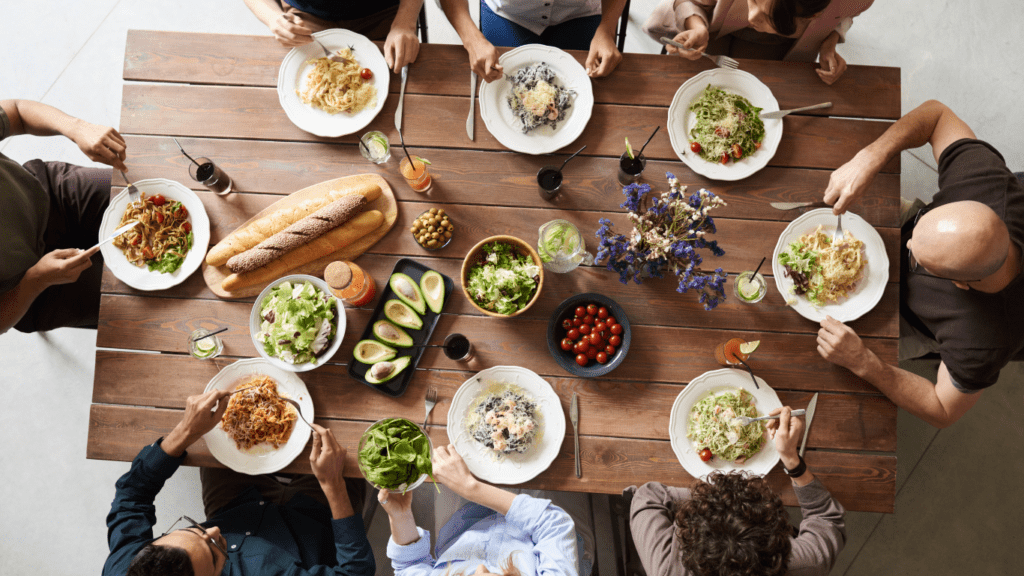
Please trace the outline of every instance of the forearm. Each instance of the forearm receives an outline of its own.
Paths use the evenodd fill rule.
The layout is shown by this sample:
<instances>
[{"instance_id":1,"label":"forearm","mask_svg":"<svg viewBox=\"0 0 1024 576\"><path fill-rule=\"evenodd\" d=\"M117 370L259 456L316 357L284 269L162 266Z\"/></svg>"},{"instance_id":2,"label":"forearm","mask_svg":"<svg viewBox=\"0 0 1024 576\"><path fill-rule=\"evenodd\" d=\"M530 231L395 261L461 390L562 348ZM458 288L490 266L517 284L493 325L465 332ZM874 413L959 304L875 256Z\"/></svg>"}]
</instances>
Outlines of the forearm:
<instances>
[{"instance_id":1,"label":"forearm","mask_svg":"<svg viewBox=\"0 0 1024 576\"><path fill-rule=\"evenodd\" d=\"M485 39L477 26L473 21L470 15L468 5L468 0L440 0L442 10L451 24L455 29L463 43Z\"/></svg>"},{"instance_id":2,"label":"forearm","mask_svg":"<svg viewBox=\"0 0 1024 576\"><path fill-rule=\"evenodd\" d=\"M419 540L419 535L414 517L411 510L393 515L389 515L389 521L391 530L392 538L397 545L404 546L413 543Z\"/></svg>"},{"instance_id":3,"label":"forearm","mask_svg":"<svg viewBox=\"0 0 1024 576\"><path fill-rule=\"evenodd\" d=\"M950 425L950 417L936 393L936 385L927 379L883 362L873 353L869 353L869 359L864 366L853 372L873 385L890 399L893 403L934 426L941 428Z\"/></svg>"},{"instance_id":4,"label":"forearm","mask_svg":"<svg viewBox=\"0 0 1024 576\"><path fill-rule=\"evenodd\" d=\"M833 30L826 38L822 43L818 53L830 51L834 51L836 46L840 41L841 37L838 31Z\"/></svg>"},{"instance_id":5,"label":"forearm","mask_svg":"<svg viewBox=\"0 0 1024 576\"><path fill-rule=\"evenodd\" d=\"M247 6L260 21L269 26L270 22L284 12L275 0L244 0Z\"/></svg>"},{"instance_id":6,"label":"forearm","mask_svg":"<svg viewBox=\"0 0 1024 576\"><path fill-rule=\"evenodd\" d=\"M503 515L507 515L516 495L510 492L482 482L473 479L472 483L467 487L457 491L459 495L466 499L496 511Z\"/></svg>"},{"instance_id":7,"label":"forearm","mask_svg":"<svg viewBox=\"0 0 1024 576\"><path fill-rule=\"evenodd\" d=\"M391 28L400 28L416 30L417 22L423 0L400 0L399 7Z\"/></svg>"},{"instance_id":8,"label":"forearm","mask_svg":"<svg viewBox=\"0 0 1024 576\"><path fill-rule=\"evenodd\" d=\"M7 100L0 103L8 113L11 123L11 135L27 134L39 136L45 136L64 135L74 140L74 134L82 121L51 106L30 100Z\"/></svg>"},{"instance_id":9,"label":"forearm","mask_svg":"<svg viewBox=\"0 0 1024 576\"><path fill-rule=\"evenodd\" d=\"M344 480L336 484L320 484L326 496L334 519L341 519L349 517L355 514L353 507L349 498Z\"/></svg>"},{"instance_id":10,"label":"forearm","mask_svg":"<svg viewBox=\"0 0 1024 576\"><path fill-rule=\"evenodd\" d=\"M786 469L791 470L795 469L799 464L799 454L793 454L791 455L780 455L782 464ZM800 477L791 478L792 482L795 486L805 486L813 482L815 478L808 468Z\"/></svg>"},{"instance_id":11,"label":"forearm","mask_svg":"<svg viewBox=\"0 0 1024 576\"><path fill-rule=\"evenodd\" d=\"M871 163L876 172L894 157L904 150L920 147L931 141L938 125L944 114L952 112L944 105L937 101L929 100L901 118L888 129L881 137L857 154Z\"/></svg>"},{"instance_id":12,"label":"forearm","mask_svg":"<svg viewBox=\"0 0 1024 576\"><path fill-rule=\"evenodd\" d=\"M602 0L602 8L601 21L598 28L598 32L610 34L614 37L618 23L625 5L626 0Z\"/></svg>"}]
</instances>

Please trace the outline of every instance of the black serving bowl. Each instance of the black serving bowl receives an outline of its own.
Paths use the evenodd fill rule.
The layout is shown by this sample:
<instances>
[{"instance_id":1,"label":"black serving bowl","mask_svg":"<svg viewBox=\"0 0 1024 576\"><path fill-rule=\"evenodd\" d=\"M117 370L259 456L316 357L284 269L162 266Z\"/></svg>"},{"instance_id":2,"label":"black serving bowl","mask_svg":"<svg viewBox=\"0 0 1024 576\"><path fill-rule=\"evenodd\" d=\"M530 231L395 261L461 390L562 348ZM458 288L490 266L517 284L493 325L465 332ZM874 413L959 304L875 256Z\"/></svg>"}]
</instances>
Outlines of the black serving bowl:
<instances>
[{"instance_id":1,"label":"black serving bowl","mask_svg":"<svg viewBox=\"0 0 1024 576\"><path fill-rule=\"evenodd\" d=\"M631 328L624 310L616 302L602 295L594 293L586 293L572 296L561 303L554 312L547 328L547 345L552 356L559 365L568 372L578 377L598 377L608 374L622 363L628 351L631 340ZM585 367L577 364L575 360L576 355L570 351L562 351L560 344L565 332L561 325L563 320L574 317L575 307L593 303L607 308L616 321L623 326L622 341L615 354L604 364L597 363L595 359Z\"/></svg>"}]
</instances>

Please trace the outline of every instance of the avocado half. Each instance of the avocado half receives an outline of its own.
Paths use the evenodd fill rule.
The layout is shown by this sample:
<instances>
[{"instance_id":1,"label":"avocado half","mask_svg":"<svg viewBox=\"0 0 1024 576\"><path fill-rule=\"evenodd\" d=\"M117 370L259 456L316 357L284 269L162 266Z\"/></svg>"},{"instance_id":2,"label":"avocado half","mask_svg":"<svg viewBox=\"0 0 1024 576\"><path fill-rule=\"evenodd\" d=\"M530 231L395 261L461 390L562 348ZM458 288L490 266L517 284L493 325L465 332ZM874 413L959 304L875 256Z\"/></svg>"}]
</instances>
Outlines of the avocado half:
<instances>
[{"instance_id":1,"label":"avocado half","mask_svg":"<svg viewBox=\"0 0 1024 576\"><path fill-rule=\"evenodd\" d=\"M385 361L390 360L397 355L397 350L391 347L374 340L367 339L357 343L353 351L355 359L360 362L366 364L372 364Z\"/></svg>"},{"instance_id":2,"label":"avocado half","mask_svg":"<svg viewBox=\"0 0 1024 576\"><path fill-rule=\"evenodd\" d=\"M423 274L420 280L420 284L421 292L428 307L436 314L440 314L443 305L445 293L445 287L442 275L436 271L430 270Z\"/></svg>"},{"instance_id":3,"label":"avocado half","mask_svg":"<svg viewBox=\"0 0 1024 576\"><path fill-rule=\"evenodd\" d=\"M410 363L411 356L403 356L391 361L384 361L373 364L367 371L365 375L366 381L372 384L382 384L392 379L403 371Z\"/></svg>"},{"instance_id":4,"label":"avocado half","mask_svg":"<svg viewBox=\"0 0 1024 576\"><path fill-rule=\"evenodd\" d=\"M394 273L391 277L389 283L396 296L408 305L420 315L425 314L426 304L422 293L417 283L404 273Z\"/></svg>"},{"instance_id":5,"label":"avocado half","mask_svg":"<svg viewBox=\"0 0 1024 576\"><path fill-rule=\"evenodd\" d=\"M393 299L386 302L384 306L384 311L386 318L395 324L402 327L415 330L420 330L423 326L423 322L419 315L407 304L402 301Z\"/></svg>"},{"instance_id":6,"label":"avocado half","mask_svg":"<svg viewBox=\"0 0 1024 576\"><path fill-rule=\"evenodd\" d=\"M379 320L373 324L373 335L380 341L397 347L406 348L413 345L413 339L409 334L388 320Z\"/></svg>"}]
</instances>

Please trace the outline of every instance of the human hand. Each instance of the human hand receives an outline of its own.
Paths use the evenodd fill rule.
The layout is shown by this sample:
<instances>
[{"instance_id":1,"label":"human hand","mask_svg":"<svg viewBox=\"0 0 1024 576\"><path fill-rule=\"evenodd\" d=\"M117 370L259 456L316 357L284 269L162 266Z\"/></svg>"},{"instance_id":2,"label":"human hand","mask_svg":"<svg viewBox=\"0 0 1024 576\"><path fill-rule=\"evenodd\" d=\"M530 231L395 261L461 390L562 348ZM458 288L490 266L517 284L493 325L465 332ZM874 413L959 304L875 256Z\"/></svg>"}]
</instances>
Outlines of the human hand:
<instances>
[{"instance_id":1,"label":"human hand","mask_svg":"<svg viewBox=\"0 0 1024 576\"><path fill-rule=\"evenodd\" d=\"M291 14L282 12L268 23L268 27L279 43L287 47L292 47L306 45L313 41L312 35L313 31L304 25L302 19Z\"/></svg>"},{"instance_id":2,"label":"human hand","mask_svg":"<svg viewBox=\"0 0 1024 576\"><path fill-rule=\"evenodd\" d=\"M113 128L90 123L79 119L74 125L67 137L75 142L82 151L91 160L104 163L122 171L129 170L123 162L126 157L126 142L119 132Z\"/></svg>"},{"instance_id":3,"label":"human hand","mask_svg":"<svg viewBox=\"0 0 1024 576\"><path fill-rule=\"evenodd\" d=\"M847 69L846 61L835 51L835 42L826 42L822 44L819 59L820 68L815 70L818 75L827 85L831 85L839 79Z\"/></svg>"},{"instance_id":4,"label":"human hand","mask_svg":"<svg viewBox=\"0 0 1024 576\"><path fill-rule=\"evenodd\" d=\"M432 462L434 478L459 495L464 497L477 482L476 478L472 475L464 461L453 445L435 447Z\"/></svg>"},{"instance_id":5,"label":"human hand","mask_svg":"<svg viewBox=\"0 0 1024 576\"><path fill-rule=\"evenodd\" d=\"M824 203L833 205L833 213L837 215L845 213L852 204L865 192L872 182L880 168L865 148L852 159L841 166L832 173L823 198Z\"/></svg>"},{"instance_id":6,"label":"human hand","mask_svg":"<svg viewBox=\"0 0 1024 576\"><path fill-rule=\"evenodd\" d=\"M412 514L411 508L412 502L412 491L406 491L404 495L400 492L393 492L386 489L380 489L378 493L378 500L389 516L397 516L405 514Z\"/></svg>"},{"instance_id":7,"label":"human hand","mask_svg":"<svg viewBox=\"0 0 1024 576\"><path fill-rule=\"evenodd\" d=\"M67 248L54 250L46 254L26 273L26 277L37 282L44 287L75 282L83 271L89 268L92 264L90 259L100 248L95 248L85 251L74 248Z\"/></svg>"},{"instance_id":8,"label":"human hand","mask_svg":"<svg viewBox=\"0 0 1024 576\"><path fill-rule=\"evenodd\" d=\"M470 67L478 76L489 83L502 78L503 74L503 68L498 62L498 53L495 47L481 35L480 38L469 41L465 44L468 54Z\"/></svg>"},{"instance_id":9,"label":"human hand","mask_svg":"<svg viewBox=\"0 0 1024 576\"><path fill-rule=\"evenodd\" d=\"M416 60L420 46L419 40L414 29L403 28L393 25L384 44L384 54L386 62L390 69L397 73L406 65Z\"/></svg>"},{"instance_id":10,"label":"human hand","mask_svg":"<svg viewBox=\"0 0 1024 576\"><path fill-rule=\"evenodd\" d=\"M226 397L230 395L231 390L214 389L199 395L189 396L186 401L185 415L176 427L182 434L186 442L186 448L215 427L220 422L228 404Z\"/></svg>"},{"instance_id":11,"label":"human hand","mask_svg":"<svg viewBox=\"0 0 1024 576\"><path fill-rule=\"evenodd\" d=\"M791 415L792 409L787 406L770 411L769 415L782 415L778 420L768 420L767 427L770 435L774 440L776 448L779 453L783 463L787 469L792 469L799 465L799 455L797 447L802 438L804 426L804 422L800 419Z\"/></svg>"},{"instance_id":12,"label":"human hand","mask_svg":"<svg viewBox=\"0 0 1024 576\"><path fill-rule=\"evenodd\" d=\"M675 54L691 60L696 60L701 57L701 53L706 50L709 39L708 29L705 26L701 25L692 29L684 31L676 35L673 40L692 50L684 50L670 44L666 45L666 54Z\"/></svg>"},{"instance_id":13,"label":"human hand","mask_svg":"<svg viewBox=\"0 0 1024 576\"><path fill-rule=\"evenodd\" d=\"M314 430L312 447L310 455L310 462L314 475L325 489L335 487L345 490L343 473L346 455L346 450L337 441L332 431L314 423L310 425Z\"/></svg>"},{"instance_id":14,"label":"human hand","mask_svg":"<svg viewBox=\"0 0 1024 576\"><path fill-rule=\"evenodd\" d=\"M859 375L865 371L871 359L872 354L865 346L854 330L830 316L820 322L820 327L817 338L817 350L821 356L830 362L846 368Z\"/></svg>"},{"instance_id":15,"label":"human hand","mask_svg":"<svg viewBox=\"0 0 1024 576\"><path fill-rule=\"evenodd\" d=\"M585 63L587 74L591 77L600 77L607 76L615 69L622 58L621 52L617 48L614 41L614 35L606 32L600 27L595 33L591 43L589 53Z\"/></svg>"}]
</instances>

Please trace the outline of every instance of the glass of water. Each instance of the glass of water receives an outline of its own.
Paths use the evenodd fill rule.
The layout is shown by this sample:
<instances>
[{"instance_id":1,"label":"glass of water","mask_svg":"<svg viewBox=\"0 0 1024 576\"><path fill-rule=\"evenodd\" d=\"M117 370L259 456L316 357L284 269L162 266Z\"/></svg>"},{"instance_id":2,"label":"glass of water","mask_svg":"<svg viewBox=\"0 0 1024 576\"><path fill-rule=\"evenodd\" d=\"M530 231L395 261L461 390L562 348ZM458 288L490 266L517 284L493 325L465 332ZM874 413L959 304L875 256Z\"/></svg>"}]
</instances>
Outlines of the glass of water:
<instances>
[{"instance_id":1,"label":"glass of water","mask_svg":"<svg viewBox=\"0 0 1024 576\"><path fill-rule=\"evenodd\" d=\"M364 158L376 164L381 164L387 162L390 158L390 148L388 139L386 135L379 131L371 131L362 136L359 147L360 151Z\"/></svg>"},{"instance_id":2,"label":"glass of water","mask_svg":"<svg viewBox=\"0 0 1024 576\"><path fill-rule=\"evenodd\" d=\"M593 256L586 251L585 241L580 232L572 223L562 219L555 219L541 226L539 230L538 252L544 264L544 268L556 273L566 273L572 271L581 264L592 264L594 260Z\"/></svg>"}]
</instances>

